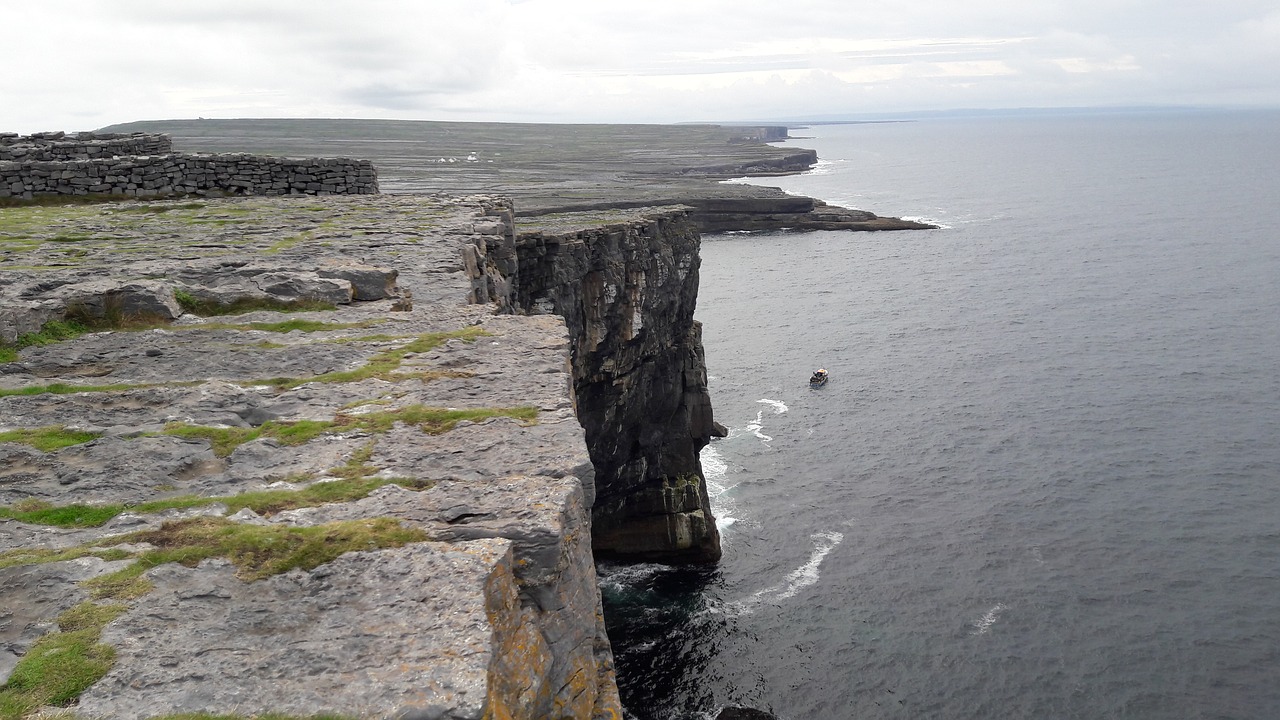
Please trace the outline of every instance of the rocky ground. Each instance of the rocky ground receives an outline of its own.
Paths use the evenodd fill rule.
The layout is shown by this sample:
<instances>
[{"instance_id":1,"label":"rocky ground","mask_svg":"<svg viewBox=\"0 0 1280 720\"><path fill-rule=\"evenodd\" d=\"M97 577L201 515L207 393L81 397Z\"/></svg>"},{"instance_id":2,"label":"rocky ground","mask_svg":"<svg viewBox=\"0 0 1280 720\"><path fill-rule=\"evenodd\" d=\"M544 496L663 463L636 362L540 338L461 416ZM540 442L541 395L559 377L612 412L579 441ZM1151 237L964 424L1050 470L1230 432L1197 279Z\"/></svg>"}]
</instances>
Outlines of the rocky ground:
<instances>
[{"instance_id":1,"label":"rocky ground","mask_svg":"<svg viewBox=\"0 0 1280 720\"><path fill-rule=\"evenodd\" d=\"M768 135L763 128L690 124L678 125L467 123L376 120L179 120L136 122L104 128L109 132L159 132L171 134L178 152L247 152L291 156L340 156L374 161L383 193L492 193L513 199L518 216L576 211L684 204L694 208L693 218L703 232L734 230L818 229L885 230L931 228L924 224L823 204L810 198L788 195L776 188L718 182L731 177L779 175L805 171L817 161L815 152L804 148L802 138L769 145L756 138Z\"/></svg>"},{"instance_id":2,"label":"rocky ground","mask_svg":"<svg viewBox=\"0 0 1280 720\"><path fill-rule=\"evenodd\" d=\"M619 711L591 561L589 523L594 477L570 392L566 327L559 317L497 315L492 304L467 304L477 289L460 258L511 232L509 207L494 199L364 196L183 201L0 208L0 684L0 718L20 718L46 705L67 706L83 717L140 718L187 712L435 718L611 716ZM299 313L274 309L303 301L327 303ZM64 658L74 672L52 669L55 658ZM239 303L245 313L210 315Z\"/></svg>"}]
</instances>

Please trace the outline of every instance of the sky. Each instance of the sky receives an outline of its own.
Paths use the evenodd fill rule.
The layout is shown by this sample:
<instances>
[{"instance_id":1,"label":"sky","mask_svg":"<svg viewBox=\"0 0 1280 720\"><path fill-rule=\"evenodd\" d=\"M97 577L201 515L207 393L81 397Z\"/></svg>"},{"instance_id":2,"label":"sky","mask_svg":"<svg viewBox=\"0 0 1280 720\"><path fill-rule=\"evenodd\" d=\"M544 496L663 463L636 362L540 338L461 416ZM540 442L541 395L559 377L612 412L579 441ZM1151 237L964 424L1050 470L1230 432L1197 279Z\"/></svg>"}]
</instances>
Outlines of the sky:
<instances>
[{"instance_id":1,"label":"sky","mask_svg":"<svg viewBox=\"0 0 1280 720\"><path fill-rule=\"evenodd\" d=\"M1148 106L1152 105L1280 107L1280 3L1272 0L789 0L416 0L64 0L38 3L3 0L0 87L0 132L79 131L132 120L280 117L546 122L622 122L753 121L845 116L883 117L947 109Z\"/></svg>"}]
</instances>

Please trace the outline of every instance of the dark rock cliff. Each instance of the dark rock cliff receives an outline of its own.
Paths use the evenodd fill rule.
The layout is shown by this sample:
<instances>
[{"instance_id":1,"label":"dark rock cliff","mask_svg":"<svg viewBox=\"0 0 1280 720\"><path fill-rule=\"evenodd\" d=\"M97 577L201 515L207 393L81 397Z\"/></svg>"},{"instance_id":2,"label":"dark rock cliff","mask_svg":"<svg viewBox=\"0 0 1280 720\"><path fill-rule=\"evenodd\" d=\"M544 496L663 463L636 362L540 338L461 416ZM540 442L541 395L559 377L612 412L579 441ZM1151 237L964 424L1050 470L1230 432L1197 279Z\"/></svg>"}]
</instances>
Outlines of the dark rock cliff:
<instances>
[{"instance_id":1,"label":"dark rock cliff","mask_svg":"<svg viewBox=\"0 0 1280 720\"><path fill-rule=\"evenodd\" d=\"M596 556L669 562L710 562L720 558L720 543L697 453L715 431L707 388L700 325L693 320L698 282L700 235L684 209L648 209L622 214L538 218L538 225L522 226L516 244L519 268L513 299L520 312L553 312L564 317L570 333L576 409L596 472L596 495L593 514L593 539Z\"/></svg>"}]
</instances>

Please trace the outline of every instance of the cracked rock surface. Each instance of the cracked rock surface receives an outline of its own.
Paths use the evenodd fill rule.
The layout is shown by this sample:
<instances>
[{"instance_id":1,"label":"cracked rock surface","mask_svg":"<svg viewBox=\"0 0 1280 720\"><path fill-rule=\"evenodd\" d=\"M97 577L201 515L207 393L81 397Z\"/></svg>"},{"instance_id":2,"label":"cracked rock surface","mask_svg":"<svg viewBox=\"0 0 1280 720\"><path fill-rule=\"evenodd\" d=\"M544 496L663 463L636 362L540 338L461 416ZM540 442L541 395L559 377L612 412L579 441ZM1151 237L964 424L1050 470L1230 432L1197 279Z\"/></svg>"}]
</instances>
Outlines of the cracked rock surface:
<instances>
[{"instance_id":1,"label":"cracked rock surface","mask_svg":"<svg viewBox=\"0 0 1280 720\"><path fill-rule=\"evenodd\" d=\"M57 630L60 616L82 603L123 603L128 609L103 627L100 641L115 649L114 664L70 709L82 717L145 718L185 712L445 718L600 718L621 716L590 549L595 475L574 407L566 325L560 317L504 315L515 242L509 202L488 197L328 196L7 208L0 219L0 341L11 343L74 310L93 318L146 322L22 348L0 369L0 550L0 683L7 679L35 643ZM88 581L118 572L154 546L130 536L204 518L241 526L325 529L346 522L392 521L419 534L405 545L349 551L328 562L249 580L235 558L215 554L190 564L163 563L144 572L151 589L135 597L102 597ZM249 493L300 493L328 483L357 481L373 488L356 498L284 508L236 505ZM334 309L199 316L183 308L192 298L212 303L324 301ZM96 524L51 526L22 512L67 506L116 507L116 514ZM397 419L422 410L474 412L443 428ZM84 432L68 446L40 449L21 433ZM72 559L33 559L32 550L81 553Z\"/></svg>"}]
</instances>

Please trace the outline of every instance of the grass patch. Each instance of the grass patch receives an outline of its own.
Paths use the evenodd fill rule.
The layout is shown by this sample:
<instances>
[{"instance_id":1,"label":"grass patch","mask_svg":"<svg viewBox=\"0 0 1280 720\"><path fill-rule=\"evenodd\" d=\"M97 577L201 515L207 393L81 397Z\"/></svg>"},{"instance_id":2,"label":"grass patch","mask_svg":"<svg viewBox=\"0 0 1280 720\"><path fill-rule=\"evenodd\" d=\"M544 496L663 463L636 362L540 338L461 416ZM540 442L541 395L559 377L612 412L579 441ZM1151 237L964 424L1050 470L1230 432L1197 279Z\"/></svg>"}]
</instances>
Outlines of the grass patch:
<instances>
[{"instance_id":1,"label":"grass patch","mask_svg":"<svg viewBox=\"0 0 1280 720\"><path fill-rule=\"evenodd\" d=\"M17 351L29 347L48 345L73 339L92 332L107 330L143 330L170 325L167 318L142 316L126 316L119 310L119 301L109 298L101 316L94 314L84 307L67 307L62 318L46 321L38 332L21 334L11 343L0 343L0 361L11 362L17 358Z\"/></svg>"},{"instance_id":2,"label":"grass patch","mask_svg":"<svg viewBox=\"0 0 1280 720\"><path fill-rule=\"evenodd\" d=\"M102 629L127 609L121 604L99 605L86 601L66 611L58 619L59 630L44 636L33 645L15 666L8 680L0 689L0 718L16 720L44 706L66 707L74 703L83 691L101 679L111 669L115 654L112 648L99 642Z\"/></svg>"},{"instance_id":3,"label":"grass patch","mask_svg":"<svg viewBox=\"0 0 1280 720\"><path fill-rule=\"evenodd\" d=\"M148 569L169 562L177 562L192 568L203 560L214 557L225 557L238 567L240 577L249 581L265 578L294 569L311 570L348 552L399 547L429 539L423 530L402 527L397 521L389 518L337 522L316 527L294 527L279 525L246 525L219 518L198 518L164 524L161 528L134 533L112 541L151 544L155 549L142 552L136 563Z\"/></svg>"},{"instance_id":4,"label":"grass patch","mask_svg":"<svg viewBox=\"0 0 1280 720\"><path fill-rule=\"evenodd\" d=\"M295 330L308 333L322 331L356 328L368 326L361 323L328 323L320 321L301 319L292 319L285 321L270 323L248 323L250 329L280 333L287 333Z\"/></svg>"},{"instance_id":5,"label":"grass patch","mask_svg":"<svg viewBox=\"0 0 1280 720\"><path fill-rule=\"evenodd\" d=\"M335 422L303 420L294 422L269 421L257 427L247 428L219 428L178 423L171 423L164 428L163 434L186 438L198 438L208 440L216 457L226 457L242 444L264 437L274 439L283 445L290 446L301 445L319 436L333 427Z\"/></svg>"},{"instance_id":6,"label":"grass patch","mask_svg":"<svg viewBox=\"0 0 1280 720\"><path fill-rule=\"evenodd\" d=\"M125 508L121 505L90 506L86 505L69 505L65 506L47 506L36 509L0 508L0 518L17 520L25 523L61 527L98 527L120 514Z\"/></svg>"},{"instance_id":7,"label":"grass patch","mask_svg":"<svg viewBox=\"0 0 1280 720\"><path fill-rule=\"evenodd\" d=\"M15 351L28 347L47 345L75 338L93 331L90 326L78 320L64 320L48 320L38 332L20 334L12 344L6 344L2 347Z\"/></svg>"},{"instance_id":8,"label":"grass patch","mask_svg":"<svg viewBox=\"0 0 1280 720\"><path fill-rule=\"evenodd\" d=\"M226 505L230 514L247 508L260 515L269 516L287 510L361 499L380 487L393 483L412 490L425 490L434 486L434 481L410 478L368 479L379 470L368 463L374 446L370 443L356 453L342 466L331 469L326 473L340 479L311 484L299 490L277 489L247 492L231 496L203 497L188 495L146 502L130 506L115 504L95 506L80 505L54 506L40 501L26 501L11 507L0 507L0 519L12 519L31 524L76 528L99 527L125 511L146 514L218 504ZM47 561L37 557L36 562Z\"/></svg>"},{"instance_id":9,"label":"grass patch","mask_svg":"<svg viewBox=\"0 0 1280 720\"><path fill-rule=\"evenodd\" d=\"M276 241L262 251L264 254L275 254L305 242L311 241L315 238L311 232L305 232L303 233Z\"/></svg>"},{"instance_id":10,"label":"grass patch","mask_svg":"<svg viewBox=\"0 0 1280 720\"><path fill-rule=\"evenodd\" d=\"M292 320L270 323L264 322L242 323L231 323L219 322L177 326L177 329L216 330L239 330L244 331L255 330L279 333L287 333L296 330L307 333L316 332L365 328L380 324L384 320L367 320L350 323L328 323L320 321L301 319Z\"/></svg>"},{"instance_id":11,"label":"grass patch","mask_svg":"<svg viewBox=\"0 0 1280 720\"><path fill-rule=\"evenodd\" d=\"M347 338L334 338L325 340L322 342L337 344L346 344L366 342L370 343L381 342L390 342L410 339L416 337L412 335L402 335L376 334L371 335Z\"/></svg>"},{"instance_id":12,"label":"grass patch","mask_svg":"<svg viewBox=\"0 0 1280 720\"><path fill-rule=\"evenodd\" d=\"M119 208L114 212L129 213L152 214L158 214L165 213L176 210L193 210L202 209L206 207L205 203L197 202L191 202L182 204L154 205L143 205L127 206Z\"/></svg>"},{"instance_id":13,"label":"grass patch","mask_svg":"<svg viewBox=\"0 0 1280 720\"><path fill-rule=\"evenodd\" d=\"M118 556L121 551L100 548L80 547L56 550L46 549L18 549L0 552L0 569L16 566L61 562L90 556L113 560L123 559ZM122 557L132 557L128 553Z\"/></svg>"},{"instance_id":14,"label":"grass patch","mask_svg":"<svg viewBox=\"0 0 1280 720\"><path fill-rule=\"evenodd\" d=\"M429 351L452 339L459 339L469 343L490 334L478 327L471 326L460 330L420 335L404 345L383 351L374 356L362 367L348 371L336 371L306 378L279 377L252 381L251 385L266 385L286 390L311 382L328 383L345 383L374 378L391 382L414 378L426 380L444 377L469 377L470 373L455 371L424 371L417 373L395 373L407 355Z\"/></svg>"},{"instance_id":15,"label":"grass patch","mask_svg":"<svg viewBox=\"0 0 1280 720\"><path fill-rule=\"evenodd\" d=\"M151 720L356 720L351 717L332 714L325 714L303 717L274 713L250 716L201 713L184 713L172 715L159 716Z\"/></svg>"},{"instance_id":16,"label":"grass patch","mask_svg":"<svg viewBox=\"0 0 1280 720\"><path fill-rule=\"evenodd\" d=\"M354 416L340 415L335 420L335 425L346 428L355 428L371 432L382 433L390 431L397 422L416 427L427 434L441 434L454 429L459 422L466 421L474 422L496 417L511 417L527 423L535 422L538 414L538 408L530 406L503 408L454 409L439 408L419 405L411 405L403 408L381 412L374 412Z\"/></svg>"},{"instance_id":17,"label":"grass patch","mask_svg":"<svg viewBox=\"0 0 1280 720\"><path fill-rule=\"evenodd\" d=\"M337 309L334 304L317 300L303 300L288 302L272 298L253 298L241 297L230 303L221 303L196 297L187 290L177 289L174 295L180 307L187 313L203 317L228 316L264 310L283 312L330 311Z\"/></svg>"},{"instance_id":18,"label":"grass patch","mask_svg":"<svg viewBox=\"0 0 1280 720\"><path fill-rule=\"evenodd\" d=\"M44 394L72 394L84 392L116 392L157 387L189 387L199 385L202 381L180 381L165 383L118 384L102 385L70 385L59 383L41 386L31 386L14 389L0 389L0 398L12 396L30 396Z\"/></svg>"},{"instance_id":19,"label":"grass patch","mask_svg":"<svg viewBox=\"0 0 1280 720\"><path fill-rule=\"evenodd\" d=\"M269 421L257 427L247 428L223 428L175 423L168 424L161 433L178 437L208 440L216 457L227 457L240 445L262 438L269 438L287 446L302 445L334 429L342 431L360 430L377 433L386 433L398 422L417 427L428 434L440 434L451 430L461 421L475 422L495 417L510 417L529 423L536 421L538 408L530 406L502 408L452 409L414 405L397 409L353 415L339 413L332 421Z\"/></svg>"},{"instance_id":20,"label":"grass patch","mask_svg":"<svg viewBox=\"0 0 1280 720\"><path fill-rule=\"evenodd\" d=\"M101 436L101 433L69 429L64 426L48 426L43 428L33 429L21 429L10 431L0 432L0 443L9 442L27 444L43 452L48 452L58 449L88 442Z\"/></svg>"}]
</instances>

